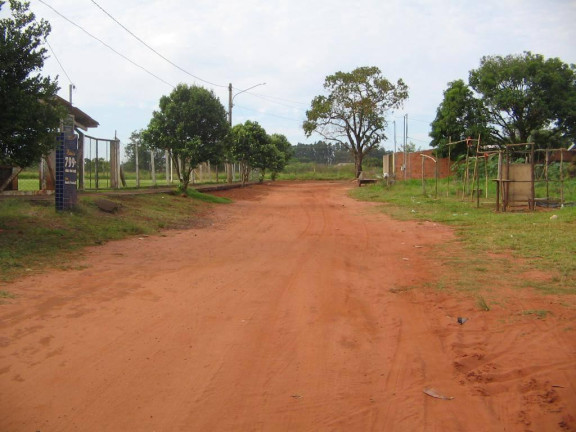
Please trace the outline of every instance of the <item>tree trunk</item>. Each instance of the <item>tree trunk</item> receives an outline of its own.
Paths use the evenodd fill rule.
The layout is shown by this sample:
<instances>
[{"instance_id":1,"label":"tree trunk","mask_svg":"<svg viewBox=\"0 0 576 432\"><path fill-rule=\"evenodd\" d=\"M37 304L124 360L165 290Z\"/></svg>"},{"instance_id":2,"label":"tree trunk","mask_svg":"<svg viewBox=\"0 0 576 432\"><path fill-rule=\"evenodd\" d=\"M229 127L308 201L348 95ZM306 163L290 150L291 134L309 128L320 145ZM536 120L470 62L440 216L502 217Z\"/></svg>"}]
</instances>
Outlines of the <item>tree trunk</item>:
<instances>
[{"instance_id":1,"label":"tree trunk","mask_svg":"<svg viewBox=\"0 0 576 432\"><path fill-rule=\"evenodd\" d=\"M247 162L240 162L240 173L242 185L244 187L247 181L249 180L250 168Z\"/></svg>"},{"instance_id":2,"label":"tree trunk","mask_svg":"<svg viewBox=\"0 0 576 432\"><path fill-rule=\"evenodd\" d=\"M192 169L184 168L183 167L182 174L180 180L179 191L184 193L186 192L190 182L190 178L192 173Z\"/></svg>"},{"instance_id":3,"label":"tree trunk","mask_svg":"<svg viewBox=\"0 0 576 432\"><path fill-rule=\"evenodd\" d=\"M363 169L362 167L363 155L363 154L358 152L354 154L355 158L355 178L358 178Z\"/></svg>"}]
</instances>

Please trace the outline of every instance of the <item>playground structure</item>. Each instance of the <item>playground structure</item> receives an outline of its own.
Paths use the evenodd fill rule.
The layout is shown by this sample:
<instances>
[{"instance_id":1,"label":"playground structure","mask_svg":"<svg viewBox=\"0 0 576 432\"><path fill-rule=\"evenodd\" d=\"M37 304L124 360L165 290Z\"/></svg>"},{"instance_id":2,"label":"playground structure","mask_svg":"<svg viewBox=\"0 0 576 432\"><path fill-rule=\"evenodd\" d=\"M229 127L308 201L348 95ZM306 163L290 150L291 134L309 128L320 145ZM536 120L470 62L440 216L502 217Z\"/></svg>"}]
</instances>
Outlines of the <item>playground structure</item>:
<instances>
[{"instance_id":1,"label":"playground structure","mask_svg":"<svg viewBox=\"0 0 576 432\"><path fill-rule=\"evenodd\" d=\"M489 198L490 182L494 182L496 187L495 206L496 211L506 212L513 207L527 208L532 211L536 205L547 206L559 206L564 205L564 191L565 169L564 155L569 151L565 149L535 149L535 143L521 143L505 144L500 146L488 145L482 145L480 136L476 139L469 138L455 142L449 141L448 146L448 154L450 159L452 146L465 142L467 151L465 160L461 194L462 199L476 200L477 207L480 207L480 197ZM497 170L495 178L490 179L489 162L493 157L497 157ZM537 197L535 183L543 183L545 188L545 196ZM557 179L550 175L550 167L554 162L559 162ZM450 192L450 177L448 183L448 195ZM558 153L560 157L550 157ZM551 185L555 186L552 191Z\"/></svg>"}]
</instances>

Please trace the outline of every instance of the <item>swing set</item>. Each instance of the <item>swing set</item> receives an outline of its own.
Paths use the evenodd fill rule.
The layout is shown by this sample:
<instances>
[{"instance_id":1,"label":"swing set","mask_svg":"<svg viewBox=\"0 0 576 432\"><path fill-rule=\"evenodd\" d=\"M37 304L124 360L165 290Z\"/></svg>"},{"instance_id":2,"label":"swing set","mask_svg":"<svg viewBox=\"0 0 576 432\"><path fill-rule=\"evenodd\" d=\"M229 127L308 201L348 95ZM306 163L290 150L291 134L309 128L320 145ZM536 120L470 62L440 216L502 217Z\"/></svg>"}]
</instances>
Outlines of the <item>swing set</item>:
<instances>
[{"instance_id":1,"label":"swing set","mask_svg":"<svg viewBox=\"0 0 576 432\"><path fill-rule=\"evenodd\" d=\"M465 165L462 182L461 199L476 200L476 206L480 207L480 198L489 199L490 181L496 183L495 210L505 212L512 207L526 207L530 210L534 210L536 205L545 206L558 206L564 204L564 153L567 149L535 149L534 142L507 144L500 146L483 146L481 142L481 136L476 139L470 138L453 142L449 138L448 147L448 158L451 159L451 150L454 145L466 142L466 152ZM552 161L551 155L560 151L559 173L556 180L550 173L550 168ZM496 178L490 179L488 164L493 157L498 157ZM536 181L544 183L546 198L536 198L535 185ZM451 185L451 177L447 177L447 195L450 194ZM540 153L544 153L544 164L540 163L539 157ZM535 177L536 167L541 168L537 181ZM560 197L553 197L551 192L557 192ZM483 170L483 185L481 180L482 175Z\"/></svg>"}]
</instances>

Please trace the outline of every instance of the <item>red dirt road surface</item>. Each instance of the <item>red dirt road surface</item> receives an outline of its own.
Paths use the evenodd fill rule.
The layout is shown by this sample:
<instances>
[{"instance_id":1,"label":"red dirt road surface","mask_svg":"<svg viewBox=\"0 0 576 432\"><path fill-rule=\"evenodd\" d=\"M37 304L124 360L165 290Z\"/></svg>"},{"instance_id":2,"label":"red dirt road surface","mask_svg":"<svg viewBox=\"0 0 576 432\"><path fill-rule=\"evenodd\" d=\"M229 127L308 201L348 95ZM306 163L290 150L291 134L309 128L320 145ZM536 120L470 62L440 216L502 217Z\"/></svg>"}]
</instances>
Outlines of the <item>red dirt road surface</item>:
<instances>
[{"instance_id":1,"label":"red dirt road surface","mask_svg":"<svg viewBox=\"0 0 576 432\"><path fill-rule=\"evenodd\" d=\"M547 297L517 292L502 299L506 306L482 312L468 295L434 289L440 273L459 271L442 266L434 247L440 244L457 254L460 246L449 228L437 224L395 221L376 211L376 205L354 201L345 194L350 183L282 183L218 193L235 198L235 204L216 206L205 226L155 237L136 238L93 248L75 270L49 272L3 287L18 297L0 306L0 430L4 432L130 431L576 431L576 315L573 298ZM552 311L544 320L519 311L538 309ZM462 326L457 322L458 315L469 318Z\"/></svg>"}]
</instances>

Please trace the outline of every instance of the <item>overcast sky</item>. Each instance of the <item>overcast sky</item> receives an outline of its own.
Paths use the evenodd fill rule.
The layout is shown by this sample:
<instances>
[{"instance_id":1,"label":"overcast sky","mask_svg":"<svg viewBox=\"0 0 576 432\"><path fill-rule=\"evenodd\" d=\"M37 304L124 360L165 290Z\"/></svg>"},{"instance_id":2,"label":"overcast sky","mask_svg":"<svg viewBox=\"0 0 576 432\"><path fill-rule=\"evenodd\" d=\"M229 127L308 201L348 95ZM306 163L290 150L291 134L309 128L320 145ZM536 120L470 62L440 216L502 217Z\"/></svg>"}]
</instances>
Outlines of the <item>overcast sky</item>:
<instances>
[{"instance_id":1,"label":"overcast sky","mask_svg":"<svg viewBox=\"0 0 576 432\"><path fill-rule=\"evenodd\" d=\"M396 121L398 145L403 141L403 116L408 113L408 137L419 147L428 148L430 124L449 81L467 79L469 70L479 67L481 56L519 54L527 50L549 57L558 57L567 63L576 63L576 0L437 0L347 0L31 0L31 8L38 18L46 18L53 25L49 41L51 48L43 73L53 76L59 75L60 95L68 100L68 84L74 83L73 103L101 124L87 134L109 139L116 133L125 144L131 132L146 127L161 96L169 94L177 83L197 84L213 90L228 110L228 82L234 86L233 124L254 120L269 132L285 134L292 144L316 142L320 136L305 137L301 126L313 97L323 93L324 78L338 71L348 72L360 66L377 66L391 82L402 78L409 87L409 99L403 109L389 115L388 141L381 144L391 150L394 142L392 122ZM140 66L135 66L60 16L47 5ZM110 16L180 68L175 67L151 51L115 22ZM236 93L260 83L267 84L241 94Z\"/></svg>"}]
</instances>

